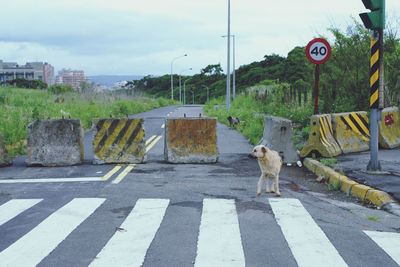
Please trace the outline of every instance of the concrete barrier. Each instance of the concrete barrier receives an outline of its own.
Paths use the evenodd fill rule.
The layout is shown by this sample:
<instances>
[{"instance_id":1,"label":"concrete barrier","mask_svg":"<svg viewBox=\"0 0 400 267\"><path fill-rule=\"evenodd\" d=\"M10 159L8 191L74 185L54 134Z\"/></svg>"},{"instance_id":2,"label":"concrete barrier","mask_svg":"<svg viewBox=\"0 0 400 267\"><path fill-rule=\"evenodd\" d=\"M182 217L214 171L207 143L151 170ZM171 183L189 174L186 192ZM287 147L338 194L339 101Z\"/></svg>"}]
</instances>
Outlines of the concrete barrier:
<instances>
[{"instance_id":1,"label":"concrete barrier","mask_svg":"<svg viewBox=\"0 0 400 267\"><path fill-rule=\"evenodd\" d=\"M67 120L62 119L58 120L49 120L35 121L28 126L28 158L26 162L29 166L37 165L48 166L69 166L83 163L84 156L84 139L83 129L80 120Z\"/></svg>"},{"instance_id":2,"label":"concrete barrier","mask_svg":"<svg viewBox=\"0 0 400 267\"><path fill-rule=\"evenodd\" d=\"M164 156L166 161L172 163L214 163L218 161L217 131L216 133L217 121L213 118L170 118L166 120L165 127L165 141Z\"/></svg>"},{"instance_id":3,"label":"concrete barrier","mask_svg":"<svg viewBox=\"0 0 400 267\"><path fill-rule=\"evenodd\" d=\"M379 123L379 143L381 147L391 149L400 146L400 112L398 107L389 107L391 108L386 108L382 110L381 116L381 120Z\"/></svg>"},{"instance_id":4,"label":"concrete barrier","mask_svg":"<svg viewBox=\"0 0 400 267\"><path fill-rule=\"evenodd\" d=\"M264 120L264 128L263 137L260 143L278 152L282 158L284 163L296 163L299 159L293 144L292 141L292 123L290 120L278 117L270 116L266 116Z\"/></svg>"},{"instance_id":5,"label":"concrete barrier","mask_svg":"<svg viewBox=\"0 0 400 267\"><path fill-rule=\"evenodd\" d=\"M130 163L141 163L145 160L146 154L145 139L144 141L145 131L143 125L143 119L129 119L101 119L94 122L93 143L94 159L93 164Z\"/></svg>"},{"instance_id":6,"label":"concrete barrier","mask_svg":"<svg viewBox=\"0 0 400 267\"><path fill-rule=\"evenodd\" d=\"M301 151L300 156L303 158L311 154L315 154L324 157L333 157L338 155L342 153L340 148L333 136L333 131L331 122L331 118L330 114L325 114L323 115L313 115L310 120L310 130L309 137L307 143Z\"/></svg>"},{"instance_id":7,"label":"concrete barrier","mask_svg":"<svg viewBox=\"0 0 400 267\"><path fill-rule=\"evenodd\" d=\"M331 114L332 119L333 133L334 137L341 149L344 154L349 153L365 151L369 150L370 133L369 132L369 121L367 112L362 111L358 112L340 113L335 114Z\"/></svg>"},{"instance_id":8,"label":"concrete barrier","mask_svg":"<svg viewBox=\"0 0 400 267\"><path fill-rule=\"evenodd\" d=\"M5 145L4 139L0 134L0 167L3 167L8 166L12 163L9 160L7 152Z\"/></svg>"}]
</instances>

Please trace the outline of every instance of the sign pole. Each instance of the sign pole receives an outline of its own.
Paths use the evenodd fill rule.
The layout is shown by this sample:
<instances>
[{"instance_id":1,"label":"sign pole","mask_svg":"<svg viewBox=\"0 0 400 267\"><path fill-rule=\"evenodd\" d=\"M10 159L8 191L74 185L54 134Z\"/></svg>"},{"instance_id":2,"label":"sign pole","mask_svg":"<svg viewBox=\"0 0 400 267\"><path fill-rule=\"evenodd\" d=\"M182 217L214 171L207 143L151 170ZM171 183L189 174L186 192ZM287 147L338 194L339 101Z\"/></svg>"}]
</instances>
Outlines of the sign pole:
<instances>
[{"instance_id":1,"label":"sign pole","mask_svg":"<svg viewBox=\"0 0 400 267\"><path fill-rule=\"evenodd\" d=\"M320 66L321 65L317 64L315 66L315 73L314 78L315 76L314 93L314 114L318 114L319 112L318 108L319 94L319 90L320 72Z\"/></svg>"}]
</instances>

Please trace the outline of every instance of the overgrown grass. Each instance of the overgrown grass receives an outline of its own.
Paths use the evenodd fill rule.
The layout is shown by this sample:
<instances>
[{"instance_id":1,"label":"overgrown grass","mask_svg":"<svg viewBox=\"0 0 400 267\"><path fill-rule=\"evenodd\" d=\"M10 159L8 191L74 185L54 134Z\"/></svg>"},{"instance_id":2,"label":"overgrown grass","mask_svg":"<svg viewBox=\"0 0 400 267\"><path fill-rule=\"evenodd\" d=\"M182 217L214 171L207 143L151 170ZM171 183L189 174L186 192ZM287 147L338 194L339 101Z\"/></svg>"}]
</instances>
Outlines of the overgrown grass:
<instances>
[{"instance_id":1,"label":"overgrown grass","mask_svg":"<svg viewBox=\"0 0 400 267\"><path fill-rule=\"evenodd\" d=\"M80 118L85 129L90 128L93 118L123 117L129 114L133 114L143 112L155 108L172 104L170 100L160 98L156 99L145 98L123 99L116 96L104 95L99 95L88 98L76 93L69 93L62 95L55 95L46 91L40 90L33 90L14 88L9 87L7 88L0 88L0 134L3 135L11 156L23 153L27 136L27 125L31 122L38 119L61 118L63 114L68 114L73 118Z\"/></svg>"},{"instance_id":2,"label":"overgrown grass","mask_svg":"<svg viewBox=\"0 0 400 267\"><path fill-rule=\"evenodd\" d=\"M234 117L239 117L242 122L238 128L238 129L243 135L247 137L252 144L258 143L262 137L264 126L264 115L271 115L286 118L291 120L295 123L305 127L309 124L309 119L312 114L312 106L308 105L304 106L299 106L295 104L286 104L275 101L267 103L257 100L252 95L238 95L232 103L229 112L226 109L224 100L222 98L213 100L206 104L205 109L206 114L209 116L217 117L219 121L225 124L228 124L227 117L230 115ZM305 130L300 130L299 135L304 139L308 137L308 132L306 127ZM300 142L300 140L295 140L296 142Z\"/></svg>"},{"instance_id":3,"label":"overgrown grass","mask_svg":"<svg viewBox=\"0 0 400 267\"><path fill-rule=\"evenodd\" d=\"M334 168L337 163L337 159L335 158L321 158L320 161L323 165L328 166L326 167Z\"/></svg>"}]
</instances>

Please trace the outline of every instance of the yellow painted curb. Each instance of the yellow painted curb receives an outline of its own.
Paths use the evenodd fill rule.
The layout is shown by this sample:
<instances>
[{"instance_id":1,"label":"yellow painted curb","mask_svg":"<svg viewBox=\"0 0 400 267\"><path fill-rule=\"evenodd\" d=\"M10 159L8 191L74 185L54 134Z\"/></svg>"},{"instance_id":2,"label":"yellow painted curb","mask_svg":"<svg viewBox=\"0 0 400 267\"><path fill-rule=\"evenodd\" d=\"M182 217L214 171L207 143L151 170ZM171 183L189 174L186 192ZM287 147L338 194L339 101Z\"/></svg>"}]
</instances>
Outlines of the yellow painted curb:
<instances>
[{"instance_id":1,"label":"yellow painted curb","mask_svg":"<svg viewBox=\"0 0 400 267\"><path fill-rule=\"evenodd\" d=\"M381 207L382 206L386 204L395 202L390 195L385 192L378 190L372 189L367 192L365 200L370 202L377 206Z\"/></svg>"},{"instance_id":2,"label":"yellow painted curb","mask_svg":"<svg viewBox=\"0 0 400 267\"><path fill-rule=\"evenodd\" d=\"M372 190L372 188L368 186L360 184L356 184L358 185L354 185L351 189L351 195L352 195L364 201L368 191L371 190Z\"/></svg>"},{"instance_id":3,"label":"yellow painted curb","mask_svg":"<svg viewBox=\"0 0 400 267\"><path fill-rule=\"evenodd\" d=\"M330 184L340 183L340 189L341 191L358 198L362 201L371 203L379 207L383 206L390 203L395 203L392 197L388 194L386 192L374 189L373 188L356 182L343 175L324 165L318 161L310 158L306 158L303 163L310 171L319 176L323 176L328 179Z\"/></svg>"}]
</instances>

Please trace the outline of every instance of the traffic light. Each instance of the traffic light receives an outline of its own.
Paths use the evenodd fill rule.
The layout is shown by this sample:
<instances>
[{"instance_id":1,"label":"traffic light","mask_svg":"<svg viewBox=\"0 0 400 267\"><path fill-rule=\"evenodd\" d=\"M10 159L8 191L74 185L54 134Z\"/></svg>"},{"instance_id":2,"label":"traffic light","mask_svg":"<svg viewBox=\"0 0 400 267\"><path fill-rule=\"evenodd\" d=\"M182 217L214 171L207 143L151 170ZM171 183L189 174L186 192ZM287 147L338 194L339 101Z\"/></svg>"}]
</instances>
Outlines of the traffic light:
<instances>
[{"instance_id":1,"label":"traffic light","mask_svg":"<svg viewBox=\"0 0 400 267\"><path fill-rule=\"evenodd\" d=\"M363 3L366 8L371 10L371 12L363 13L359 14L362 20L365 27L372 30L380 30L384 29L385 23L385 0L362 0Z\"/></svg>"}]
</instances>

